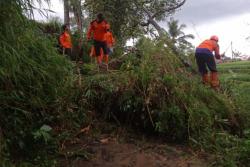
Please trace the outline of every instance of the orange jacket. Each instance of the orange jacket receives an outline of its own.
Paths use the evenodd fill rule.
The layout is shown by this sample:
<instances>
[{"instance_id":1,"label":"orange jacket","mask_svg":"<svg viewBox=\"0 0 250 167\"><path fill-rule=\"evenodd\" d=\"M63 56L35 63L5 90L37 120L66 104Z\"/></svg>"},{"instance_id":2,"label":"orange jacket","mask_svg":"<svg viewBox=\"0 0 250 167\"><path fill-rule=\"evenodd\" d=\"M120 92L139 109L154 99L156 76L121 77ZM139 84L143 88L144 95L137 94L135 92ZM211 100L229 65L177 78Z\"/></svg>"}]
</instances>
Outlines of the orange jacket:
<instances>
[{"instance_id":1,"label":"orange jacket","mask_svg":"<svg viewBox=\"0 0 250 167\"><path fill-rule=\"evenodd\" d=\"M72 48L71 36L70 35L66 30L65 32L64 32L60 35L60 39L58 40L60 40L60 44L61 44L63 48Z\"/></svg>"},{"instance_id":2,"label":"orange jacket","mask_svg":"<svg viewBox=\"0 0 250 167\"><path fill-rule=\"evenodd\" d=\"M205 48L211 51L212 53L214 51L215 52L215 56L218 57L220 57L219 48L219 46L216 41L212 40L206 40L202 42L197 48Z\"/></svg>"},{"instance_id":3,"label":"orange jacket","mask_svg":"<svg viewBox=\"0 0 250 167\"><path fill-rule=\"evenodd\" d=\"M105 35L108 29L109 29L109 25L104 19L102 22L98 23L97 20L95 20L91 22L89 27L88 30L87 35L87 39L91 39L93 34L93 39L99 41L105 41Z\"/></svg>"},{"instance_id":4,"label":"orange jacket","mask_svg":"<svg viewBox=\"0 0 250 167\"><path fill-rule=\"evenodd\" d=\"M107 44L108 47L112 47L114 45L115 41L114 37L113 36L112 32L108 31L105 35L105 40Z\"/></svg>"}]
</instances>

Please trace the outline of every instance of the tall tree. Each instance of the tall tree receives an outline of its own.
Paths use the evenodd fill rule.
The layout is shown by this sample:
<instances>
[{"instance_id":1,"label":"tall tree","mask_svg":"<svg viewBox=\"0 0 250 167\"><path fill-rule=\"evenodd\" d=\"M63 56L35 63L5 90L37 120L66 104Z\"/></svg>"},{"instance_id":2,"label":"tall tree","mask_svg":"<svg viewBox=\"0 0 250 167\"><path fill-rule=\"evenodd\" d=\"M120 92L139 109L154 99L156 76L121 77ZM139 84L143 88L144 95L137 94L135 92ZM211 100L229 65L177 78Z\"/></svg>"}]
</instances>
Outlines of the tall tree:
<instances>
[{"instance_id":1,"label":"tall tree","mask_svg":"<svg viewBox=\"0 0 250 167\"><path fill-rule=\"evenodd\" d=\"M79 36L78 40L77 53L77 61L79 60L79 56L81 52L83 39L83 21L82 8L82 4L81 0L71 0L72 8L72 12L73 10L75 20L77 25L77 31Z\"/></svg>"},{"instance_id":2,"label":"tall tree","mask_svg":"<svg viewBox=\"0 0 250 167\"><path fill-rule=\"evenodd\" d=\"M69 0L63 0L64 6L64 24L70 24L70 17L69 13L70 11L70 7Z\"/></svg>"}]
</instances>

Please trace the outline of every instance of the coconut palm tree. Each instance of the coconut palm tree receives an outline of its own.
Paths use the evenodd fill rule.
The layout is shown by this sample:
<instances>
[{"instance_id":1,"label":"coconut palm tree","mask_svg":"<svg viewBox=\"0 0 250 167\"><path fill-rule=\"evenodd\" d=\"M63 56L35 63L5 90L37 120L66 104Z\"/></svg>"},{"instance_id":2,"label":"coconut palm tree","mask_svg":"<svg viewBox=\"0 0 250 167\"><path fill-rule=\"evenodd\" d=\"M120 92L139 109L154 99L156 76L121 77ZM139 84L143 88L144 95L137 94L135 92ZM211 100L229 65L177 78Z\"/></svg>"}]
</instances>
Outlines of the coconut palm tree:
<instances>
[{"instance_id":1,"label":"coconut palm tree","mask_svg":"<svg viewBox=\"0 0 250 167\"><path fill-rule=\"evenodd\" d=\"M181 49L182 51L188 49L192 48L192 44L187 40L189 39L194 39L194 36L191 34L185 34L182 30L186 28L186 25L184 24L179 25L179 21L174 19L175 18L171 18L169 22L168 23L168 31L169 37L171 41L175 46L177 48Z\"/></svg>"}]
</instances>

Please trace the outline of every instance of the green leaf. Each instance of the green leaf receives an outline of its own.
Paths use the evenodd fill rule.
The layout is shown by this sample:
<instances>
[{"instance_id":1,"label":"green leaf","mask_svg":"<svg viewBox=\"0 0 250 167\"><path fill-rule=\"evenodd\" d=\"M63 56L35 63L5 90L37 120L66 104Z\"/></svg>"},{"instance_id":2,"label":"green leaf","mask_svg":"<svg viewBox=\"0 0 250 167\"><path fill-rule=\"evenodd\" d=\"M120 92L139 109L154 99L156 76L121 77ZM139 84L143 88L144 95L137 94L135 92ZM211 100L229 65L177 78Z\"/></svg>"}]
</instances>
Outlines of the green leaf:
<instances>
[{"instance_id":1,"label":"green leaf","mask_svg":"<svg viewBox=\"0 0 250 167\"><path fill-rule=\"evenodd\" d=\"M48 132L52 130L52 128L51 127L47 125L43 125L40 129L42 131Z\"/></svg>"}]
</instances>

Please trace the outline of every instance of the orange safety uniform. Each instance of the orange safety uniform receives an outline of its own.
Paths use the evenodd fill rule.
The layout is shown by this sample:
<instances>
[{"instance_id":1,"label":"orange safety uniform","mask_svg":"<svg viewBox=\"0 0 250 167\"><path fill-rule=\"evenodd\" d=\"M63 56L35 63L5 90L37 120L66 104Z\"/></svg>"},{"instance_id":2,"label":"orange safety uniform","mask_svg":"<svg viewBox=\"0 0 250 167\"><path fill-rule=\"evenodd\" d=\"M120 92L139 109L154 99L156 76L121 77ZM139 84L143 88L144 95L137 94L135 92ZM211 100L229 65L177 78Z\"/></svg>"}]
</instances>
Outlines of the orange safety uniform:
<instances>
[{"instance_id":1,"label":"orange safety uniform","mask_svg":"<svg viewBox=\"0 0 250 167\"><path fill-rule=\"evenodd\" d=\"M94 47L91 48L91 56L97 56L97 60L98 64L100 64L104 55L106 58L108 54L107 47L106 39L105 35L110 27L111 26L107 23L108 22L104 20L100 22L99 22L96 20L95 20L91 22L89 27L88 30L87 34L87 38L89 41L92 37L94 41Z\"/></svg>"},{"instance_id":2,"label":"orange safety uniform","mask_svg":"<svg viewBox=\"0 0 250 167\"><path fill-rule=\"evenodd\" d=\"M60 36L59 40L62 47L67 49L71 49L72 47L71 37L69 33L66 31L64 32L60 35Z\"/></svg>"},{"instance_id":3,"label":"orange safety uniform","mask_svg":"<svg viewBox=\"0 0 250 167\"><path fill-rule=\"evenodd\" d=\"M99 21L95 20L91 22L89 27L88 30L87 35L87 39L91 39L91 38L93 34L93 39L97 41L101 41L104 42L105 40L105 35L110 26L109 25L104 19L103 21L99 23L97 22Z\"/></svg>"},{"instance_id":4,"label":"orange safety uniform","mask_svg":"<svg viewBox=\"0 0 250 167\"><path fill-rule=\"evenodd\" d=\"M202 48L207 49L212 53L214 50L216 58L218 59L220 58L219 47L219 46L216 41L212 40L206 40L202 42L197 48Z\"/></svg>"},{"instance_id":5,"label":"orange safety uniform","mask_svg":"<svg viewBox=\"0 0 250 167\"><path fill-rule=\"evenodd\" d=\"M111 46L112 48L115 42L115 40L112 33L112 32L108 31L105 35L105 40L107 44L107 45L110 49Z\"/></svg>"},{"instance_id":6,"label":"orange safety uniform","mask_svg":"<svg viewBox=\"0 0 250 167\"><path fill-rule=\"evenodd\" d=\"M105 41L107 45L107 50L108 54L106 55L103 56L103 58L106 64L108 64L109 59L108 55L110 55L112 52L112 48L115 42L115 40L112 33L113 32L107 31L105 35Z\"/></svg>"},{"instance_id":7,"label":"orange safety uniform","mask_svg":"<svg viewBox=\"0 0 250 167\"><path fill-rule=\"evenodd\" d=\"M197 64L200 72L202 76L202 80L204 84L212 84L210 85L214 88L218 88L219 84L218 74L216 66L216 64L214 56L215 54L216 59L220 59L221 58L219 50L219 46L215 40L209 39L204 41L196 48L195 55ZM209 76L207 68L207 66L210 71L210 76ZM213 56L213 52L215 53Z\"/></svg>"}]
</instances>

